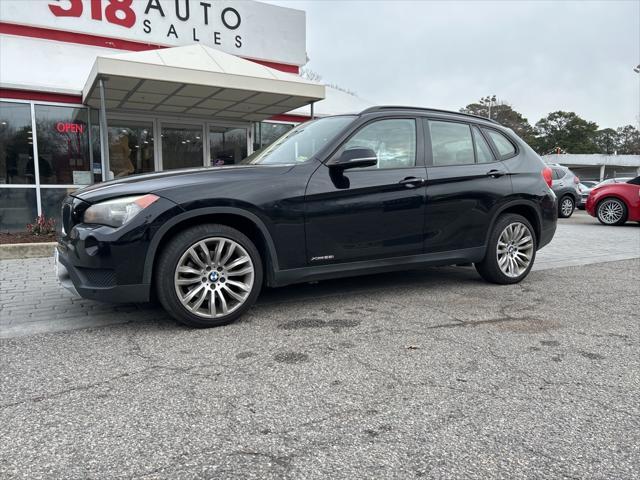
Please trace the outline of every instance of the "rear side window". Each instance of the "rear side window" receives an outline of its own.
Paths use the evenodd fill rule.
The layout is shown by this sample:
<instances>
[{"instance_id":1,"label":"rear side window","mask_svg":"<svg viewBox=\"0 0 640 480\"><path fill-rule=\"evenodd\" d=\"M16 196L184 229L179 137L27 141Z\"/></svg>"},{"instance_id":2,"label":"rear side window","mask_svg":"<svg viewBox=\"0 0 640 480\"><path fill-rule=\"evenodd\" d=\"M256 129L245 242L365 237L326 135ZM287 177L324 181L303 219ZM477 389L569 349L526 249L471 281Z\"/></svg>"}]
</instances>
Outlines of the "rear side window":
<instances>
[{"instance_id":1,"label":"rear side window","mask_svg":"<svg viewBox=\"0 0 640 480\"><path fill-rule=\"evenodd\" d=\"M553 178L554 180L558 180L564 177L565 175L565 171L561 169L557 168L553 168Z\"/></svg>"},{"instance_id":2,"label":"rear side window","mask_svg":"<svg viewBox=\"0 0 640 480\"><path fill-rule=\"evenodd\" d=\"M377 167L370 167L382 169L414 167L416 163L416 123L414 119L387 119L374 122L365 126L343 145L343 150L351 148L369 148L376 153L378 160Z\"/></svg>"},{"instance_id":3,"label":"rear side window","mask_svg":"<svg viewBox=\"0 0 640 480\"><path fill-rule=\"evenodd\" d=\"M489 146L477 127L472 127L473 135L476 149L476 153L477 163L490 163L495 161L494 157Z\"/></svg>"},{"instance_id":4,"label":"rear side window","mask_svg":"<svg viewBox=\"0 0 640 480\"><path fill-rule=\"evenodd\" d=\"M430 134L434 166L460 165L475 164L473 143L470 126L466 124L460 123L437 121L429 121Z\"/></svg>"},{"instance_id":5,"label":"rear side window","mask_svg":"<svg viewBox=\"0 0 640 480\"><path fill-rule=\"evenodd\" d=\"M509 140L502 134L496 131L492 130L485 129L485 131L489 136L493 142L499 154L503 158L507 158L514 155L516 151L515 147L510 140Z\"/></svg>"}]
</instances>

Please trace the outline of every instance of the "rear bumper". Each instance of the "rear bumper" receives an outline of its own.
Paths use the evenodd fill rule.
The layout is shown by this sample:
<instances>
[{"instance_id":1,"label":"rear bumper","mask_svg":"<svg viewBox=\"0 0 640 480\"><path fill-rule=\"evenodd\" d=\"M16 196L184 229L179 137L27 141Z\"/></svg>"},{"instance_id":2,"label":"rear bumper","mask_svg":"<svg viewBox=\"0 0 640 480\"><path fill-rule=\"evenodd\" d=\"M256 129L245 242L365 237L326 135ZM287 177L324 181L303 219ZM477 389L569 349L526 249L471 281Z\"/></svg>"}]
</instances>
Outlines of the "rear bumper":
<instances>
[{"instance_id":1,"label":"rear bumper","mask_svg":"<svg viewBox=\"0 0 640 480\"><path fill-rule=\"evenodd\" d=\"M538 250L550 243L554 236L556 231L557 223L554 222L546 228L541 231L540 240L539 238Z\"/></svg>"}]
</instances>

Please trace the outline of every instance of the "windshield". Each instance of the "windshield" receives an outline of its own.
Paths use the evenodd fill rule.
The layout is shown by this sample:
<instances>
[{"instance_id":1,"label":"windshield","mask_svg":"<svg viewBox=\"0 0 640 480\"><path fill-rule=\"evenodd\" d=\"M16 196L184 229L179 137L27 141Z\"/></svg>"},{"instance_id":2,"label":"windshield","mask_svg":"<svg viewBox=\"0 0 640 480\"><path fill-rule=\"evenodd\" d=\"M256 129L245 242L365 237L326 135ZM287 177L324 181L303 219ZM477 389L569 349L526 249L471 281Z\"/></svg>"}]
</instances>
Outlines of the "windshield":
<instances>
[{"instance_id":1,"label":"windshield","mask_svg":"<svg viewBox=\"0 0 640 480\"><path fill-rule=\"evenodd\" d=\"M271 144L255 152L243 160L242 164L295 164L305 162L332 140L346 126L354 120L355 116L336 116L311 121L300 125L286 133Z\"/></svg>"},{"instance_id":2,"label":"windshield","mask_svg":"<svg viewBox=\"0 0 640 480\"><path fill-rule=\"evenodd\" d=\"M640 176L633 178L627 181L627 183L636 185L640 185Z\"/></svg>"}]
</instances>

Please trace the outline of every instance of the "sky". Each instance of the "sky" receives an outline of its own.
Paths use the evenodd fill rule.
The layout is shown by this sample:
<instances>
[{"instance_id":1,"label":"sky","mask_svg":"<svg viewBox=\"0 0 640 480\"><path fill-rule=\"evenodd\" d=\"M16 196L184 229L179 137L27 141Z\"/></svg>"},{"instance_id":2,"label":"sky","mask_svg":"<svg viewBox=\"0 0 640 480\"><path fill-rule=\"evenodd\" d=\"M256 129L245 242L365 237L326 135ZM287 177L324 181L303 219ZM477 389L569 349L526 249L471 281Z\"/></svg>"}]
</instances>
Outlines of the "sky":
<instances>
[{"instance_id":1,"label":"sky","mask_svg":"<svg viewBox=\"0 0 640 480\"><path fill-rule=\"evenodd\" d=\"M550 112L559 110L572 111L604 128L640 124L640 75L632 70L640 61L640 0L525 1L521 0L486 1L294 0L266 0L270 3L306 11L308 68L322 75L324 81L349 89L375 104L411 105L456 110L485 96L495 94L499 100L509 103L533 124Z\"/></svg>"}]
</instances>

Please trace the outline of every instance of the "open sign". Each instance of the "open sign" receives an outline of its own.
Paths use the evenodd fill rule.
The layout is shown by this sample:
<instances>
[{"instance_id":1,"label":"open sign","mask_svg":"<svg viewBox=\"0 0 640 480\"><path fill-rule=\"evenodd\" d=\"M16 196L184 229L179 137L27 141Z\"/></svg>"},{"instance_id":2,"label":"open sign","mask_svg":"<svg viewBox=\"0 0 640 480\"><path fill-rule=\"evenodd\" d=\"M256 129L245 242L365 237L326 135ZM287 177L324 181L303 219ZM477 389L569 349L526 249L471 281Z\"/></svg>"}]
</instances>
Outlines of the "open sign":
<instances>
[{"instance_id":1,"label":"open sign","mask_svg":"<svg viewBox=\"0 0 640 480\"><path fill-rule=\"evenodd\" d=\"M69 132L76 133L84 133L85 125L83 124L76 123L58 122L56 125L56 130L61 133L65 133Z\"/></svg>"}]
</instances>

